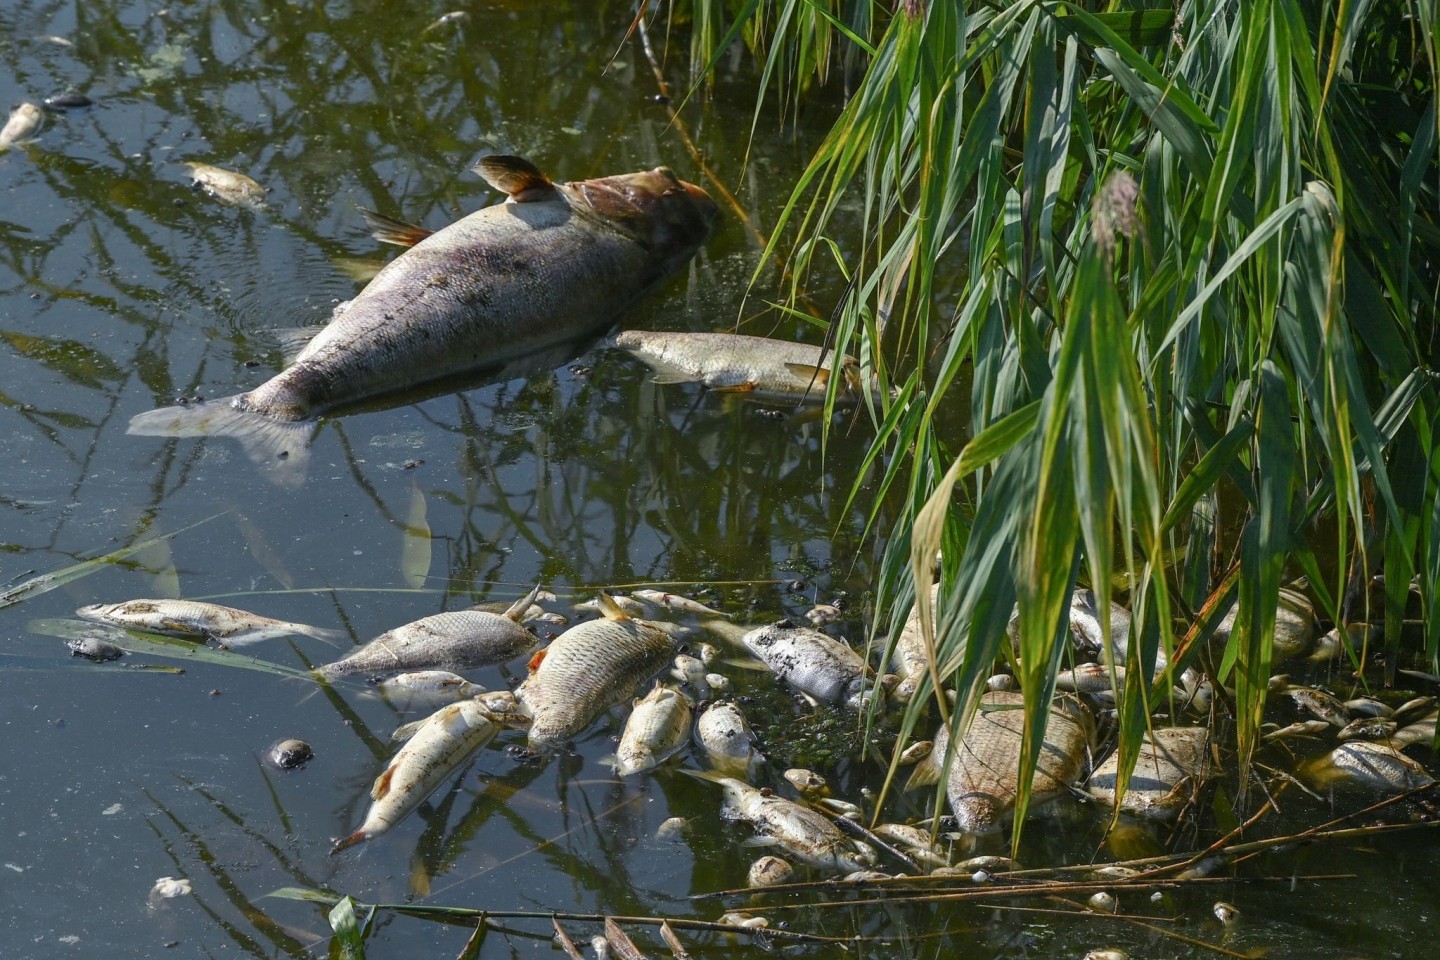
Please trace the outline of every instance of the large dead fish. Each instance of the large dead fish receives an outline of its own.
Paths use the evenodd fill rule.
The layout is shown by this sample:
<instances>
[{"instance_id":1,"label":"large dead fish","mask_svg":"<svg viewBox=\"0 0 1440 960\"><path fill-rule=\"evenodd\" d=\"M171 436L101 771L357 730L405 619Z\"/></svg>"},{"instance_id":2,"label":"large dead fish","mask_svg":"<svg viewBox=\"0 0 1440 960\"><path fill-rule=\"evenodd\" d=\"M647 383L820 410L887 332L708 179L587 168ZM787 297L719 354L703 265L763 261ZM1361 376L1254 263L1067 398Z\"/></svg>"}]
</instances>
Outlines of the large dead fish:
<instances>
[{"instance_id":1,"label":"large dead fish","mask_svg":"<svg viewBox=\"0 0 1440 960\"><path fill-rule=\"evenodd\" d=\"M302 482L311 426L303 422L332 409L436 379L491 366L609 325L624 308L691 258L705 240L719 209L702 189L678 179L668 168L568 183L553 183L526 159L490 155L475 168L493 187L508 194L507 203L487 207L433 233L416 227L392 232L386 237L414 245L382 269L354 299L337 307L333 317L286 369L252 391L231 398L146 412L131 419L129 433L156 436L230 435L278 482L292 486Z\"/></svg>"},{"instance_id":2,"label":"large dead fish","mask_svg":"<svg viewBox=\"0 0 1440 960\"><path fill-rule=\"evenodd\" d=\"M848 646L817 630L785 619L753 630L741 637L741 643L793 688L816 701L858 707L862 705L869 670L865 660Z\"/></svg>"},{"instance_id":3,"label":"large dead fish","mask_svg":"<svg viewBox=\"0 0 1440 960\"><path fill-rule=\"evenodd\" d=\"M165 635L223 642L230 645L238 645L286 635L305 635L332 642L345 637L342 632L299 623L273 619L235 608L206 602L169 599L137 599L119 603L90 605L77 609L76 615L87 620Z\"/></svg>"},{"instance_id":4,"label":"large dead fish","mask_svg":"<svg viewBox=\"0 0 1440 960\"><path fill-rule=\"evenodd\" d=\"M956 748L949 770L946 795L962 832L977 834L995 833L1011 813L1018 793L1018 775L1024 719L1022 695L1013 692L993 691L983 694L980 706L963 738ZM1032 782L1032 805L1054 797L1082 777L1091 732L1083 717L1056 705L1051 705L1043 744ZM906 789L937 782L948 746L948 730L942 726L936 734L933 751L917 764Z\"/></svg>"},{"instance_id":5,"label":"large dead fish","mask_svg":"<svg viewBox=\"0 0 1440 960\"><path fill-rule=\"evenodd\" d=\"M656 383L698 382L713 390L741 394L755 399L822 403L826 397L834 354L816 346L789 341L735 334L686 332L652 332L632 330L619 333L610 343L640 358L654 370ZM841 403L855 403L865 392L857 360L847 355L840 358L839 367L842 379L837 396Z\"/></svg>"},{"instance_id":6,"label":"large dead fish","mask_svg":"<svg viewBox=\"0 0 1440 960\"><path fill-rule=\"evenodd\" d=\"M601 607L605 619L582 622L565 631L532 659L530 676L516 689L516 696L534 718L528 738L533 747L555 747L581 732L606 708L632 695L638 685L663 669L674 655L673 641L663 629L648 621L632 618L602 594Z\"/></svg>"},{"instance_id":7,"label":"large dead fish","mask_svg":"<svg viewBox=\"0 0 1440 960\"><path fill-rule=\"evenodd\" d=\"M1120 810L1138 818L1159 821L1173 821L1192 799L1195 789L1208 776L1208 753L1209 731L1203 727L1157 728L1146 734L1141 744L1127 789L1120 803ZM1117 751L1104 761L1092 774L1087 785L1090 792L1108 804L1114 804L1119 768L1120 757Z\"/></svg>"},{"instance_id":8,"label":"large dead fish","mask_svg":"<svg viewBox=\"0 0 1440 960\"><path fill-rule=\"evenodd\" d=\"M386 632L345 658L316 668L316 673L328 681L355 674L383 675L422 670L466 670L506 661L529 651L537 640L520 622L539 590L538 584L529 595L517 601L503 614L477 610L454 611L429 616Z\"/></svg>"},{"instance_id":9,"label":"large dead fish","mask_svg":"<svg viewBox=\"0 0 1440 960\"><path fill-rule=\"evenodd\" d=\"M335 842L331 850L332 855L388 830L414 809L471 755L492 740L500 729L484 706L475 699L445 706L419 724L371 788L372 803L360 828L350 835Z\"/></svg>"}]
</instances>

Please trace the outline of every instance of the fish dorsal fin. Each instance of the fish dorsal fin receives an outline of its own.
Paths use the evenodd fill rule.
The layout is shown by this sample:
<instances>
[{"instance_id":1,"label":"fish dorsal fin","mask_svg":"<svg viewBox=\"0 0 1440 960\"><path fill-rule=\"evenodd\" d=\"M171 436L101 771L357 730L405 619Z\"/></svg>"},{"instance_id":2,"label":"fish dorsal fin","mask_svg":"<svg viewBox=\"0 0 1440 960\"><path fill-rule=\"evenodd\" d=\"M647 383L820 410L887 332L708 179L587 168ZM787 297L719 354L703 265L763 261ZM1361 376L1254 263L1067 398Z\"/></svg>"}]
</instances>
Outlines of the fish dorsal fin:
<instances>
[{"instance_id":1,"label":"fish dorsal fin","mask_svg":"<svg viewBox=\"0 0 1440 960\"><path fill-rule=\"evenodd\" d=\"M434 231L364 208L359 208L360 213L370 231L370 235L377 240L403 247L411 247L432 234Z\"/></svg>"},{"instance_id":2,"label":"fish dorsal fin","mask_svg":"<svg viewBox=\"0 0 1440 960\"><path fill-rule=\"evenodd\" d=\"M606 620L628 620L632 618L604 591L597 591L597 600L600 611Z\"/></svg>"},{"instance_id":3,"label":"fish dorsal fin","mask_svg":"<svg viewBox=\"0 0 1440 960\"><path fill-rule=\"evenodd\" d=\"M538 596L541 586L537 583L527 595L510 606L503 615L518 623L522 623L524 615Z\"/></svg>"},{"instance_id":4,"label":"fish dorsal fin","mask_svg":"<svg viewBox=\"0 0 1440 960\"><path fill-rule=\"evenodd\" d=\"M493 155L482 158L474 169L494 188L507 194L512 201L519 203L541 201L555 196L555 186L533 163L521 157L506 155Z\"/></svg>"}]
</instances>

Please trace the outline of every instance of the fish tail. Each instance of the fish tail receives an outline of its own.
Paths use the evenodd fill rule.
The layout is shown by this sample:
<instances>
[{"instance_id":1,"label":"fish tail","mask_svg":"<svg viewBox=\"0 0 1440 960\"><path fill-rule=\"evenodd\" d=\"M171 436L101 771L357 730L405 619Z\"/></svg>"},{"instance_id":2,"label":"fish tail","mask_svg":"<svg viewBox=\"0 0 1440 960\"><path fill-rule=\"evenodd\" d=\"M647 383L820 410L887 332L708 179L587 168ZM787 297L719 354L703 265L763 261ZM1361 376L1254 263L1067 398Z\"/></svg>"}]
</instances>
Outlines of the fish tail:
<instances>
[{"instance_id":1,"label":"fish tail","mask_svg":"<svg viewBox=\"0 0 1440 960\"><path fill-rule=\"evenodd\" d=\"M295 632L299 633L330 644L338 647L348 636L344 631L330 628L323 628L307 624L295 623L291 625Z\"/></svg>"},{"instance_id":2,"label":"fish tail","mask_svg":"<svg viewBox=\"0 0 1440 960\"><path fill-rule=\"evenodd\" d=\"M130 435L172 437L226 436L238 440L248 457L259 466L267 479L283 487L294 488L303 484L308 465L310 435L314 428L314 423L281 421L235 406L236 396L219 400L162 408L141 413L132 418L127 431Z\"/></svg>"},{"instance_id":3,"label":"fish tail","mask_svg":"<svg viewBox=\"0 0 1440 960\"><path fill-rule=\"evenodd\" d=\"M369 834L362 829L357 831L346 837L334 840L329 853L333 856L362 842L369 838Z\"/></svg>"}]
</instances>

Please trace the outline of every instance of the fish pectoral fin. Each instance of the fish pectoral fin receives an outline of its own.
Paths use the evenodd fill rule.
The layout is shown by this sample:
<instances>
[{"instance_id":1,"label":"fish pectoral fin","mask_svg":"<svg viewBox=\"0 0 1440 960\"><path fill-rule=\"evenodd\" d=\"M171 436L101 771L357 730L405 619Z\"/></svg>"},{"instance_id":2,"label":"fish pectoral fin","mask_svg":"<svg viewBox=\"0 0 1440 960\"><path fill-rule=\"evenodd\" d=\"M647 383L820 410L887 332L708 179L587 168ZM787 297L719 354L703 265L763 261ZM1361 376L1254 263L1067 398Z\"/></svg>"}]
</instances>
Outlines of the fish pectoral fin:
<instances>
[{"instance_id":1,"label":"fish pectoral fin","mask_svg":"<svg viewBox=\"0 0 1440 960\"><path fill-rule=\"evenodd\" d=\"M379 775L372 786L371 793L372 800L378 801L388 794L395 767L389 767Z\"/></svg>"},{"instance_id":2,"label":"fish pectoral fin","mask_svg":"<svg viewBox=\"0 0 1440 960\"><path fill-rule=\"evenodd\" d=\"M780 841L776 837L762 834L749 837L742 841L742 846L749 847L771 847L779 845Z\"/></svg>"},{"instance_id":3,"label":"fish pectoral fin","mask_svg":"<svg viewBox=\"0 0 1440 960\"><path fill-rule=\"evenodd\" d=\"M429 718L427 717L419 720L412 721L401 725L395 729L390 738L392 742L401 742L410 739Z\"/></svg>"},{"instance_id":4,"label":"fish pectoral fin","mask_svg":"<svg viewBox=\"0 0 1440 960\"><path fill-rule=\"evenodd\" d=\"M432 234L434 231L394 218L366 208L358 208L372 237L382 242L404 247L411 247Z\"/></svg>"},{"instance_id":5,"label":"fish pectoral fin","mask_svg":"<svg viewBox=\"0 0 1440 960\"><path fill-rule=\"evenodd\" d=\"M321 325L295 328L278 328L265 331L266 335L275 341L281 349L286 365L292 365L300 354L319 333L325 328Z\"/></svg>"},{"instance_id":6,"label":"fish pectoral fin","mask_svg":"<svg viewBox=\"0 0 1440 960\"><path fill-rule=\"evenodd\" d=\"M808 382L812 382L816 385L823 388L827 385L831 372L828 368L812 365L796 363L786 363L785 366L788 371L797 377Z\"/></svg>"},{"instance_id":7,"label":"fish pectoral fin","mask_svg":"<svg viewBox=\"0 0 1440 960\"><path fill-rule=\"evenodd\" d=\"M521 157L509 155L493 155L482 158L473 169L492 187L507 194L515 203L536 202L549 199L555 195L555 186L533 163Z\"/></svg>"}]
</instances>

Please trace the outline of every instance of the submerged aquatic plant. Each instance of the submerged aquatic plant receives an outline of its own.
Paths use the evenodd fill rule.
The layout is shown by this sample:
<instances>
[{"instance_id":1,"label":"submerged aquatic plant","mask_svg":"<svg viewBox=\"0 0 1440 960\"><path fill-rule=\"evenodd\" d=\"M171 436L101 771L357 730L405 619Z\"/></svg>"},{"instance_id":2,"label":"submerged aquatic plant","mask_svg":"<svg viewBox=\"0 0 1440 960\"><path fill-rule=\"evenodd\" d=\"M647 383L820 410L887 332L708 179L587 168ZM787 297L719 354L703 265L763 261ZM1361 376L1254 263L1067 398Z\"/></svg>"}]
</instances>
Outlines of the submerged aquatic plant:
<instances>
[{"instance_id":1,"label":"submerged aquatic plant","mask_svg":"<svg viewBox=\"0 0 1440 960\"><path fill-rule=\"evenodd\" d=\"M790 301L837 254L850 283L830 325L837 356L849 351L898 398L872 401L881 492L906 503L889 537L880 592L894 634L914 595L936 646L937 679L960 690L959 718L1006 644L1005 627L1019 602L1018 676L1031 706L1025 748L1032 767L1064 648L1068 597L1077 580L1089 581L1103 604L1123 593L1136 617L1120 739L1132 757L1148 719L1148 695L1204 650L1203 636L1237 598L1238 619L1213 667L1234 691L1241 767L1258 740L1280 584L1302 573L1329 619L1383 619L1387 670L1395 669L1412 577L1423 600L1416 646L1435 664L1440 633L1440 471L1436 293L1440 275L1440 132L1435 87L1440 29L1432 3L1187 2L1150 10L1114 4L1101 14L1071 2L845 4L841 2L674 0L671 21L691 21L692 64L713 67L726 45L743 38L791 103L840 63L854 89L793 191L762 261L787 253ZM938 549L943 553L937 610L924 590ZM1383 609L1368 609L1367 586L1384 572ZM1154 665L1190 629L1165 676ZM859 236L840 234L858 204ZM952 426L968 415L968 440Z\"/></svg>"}]
</instances>

